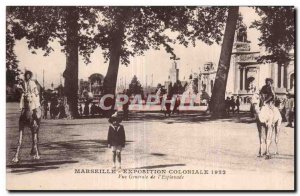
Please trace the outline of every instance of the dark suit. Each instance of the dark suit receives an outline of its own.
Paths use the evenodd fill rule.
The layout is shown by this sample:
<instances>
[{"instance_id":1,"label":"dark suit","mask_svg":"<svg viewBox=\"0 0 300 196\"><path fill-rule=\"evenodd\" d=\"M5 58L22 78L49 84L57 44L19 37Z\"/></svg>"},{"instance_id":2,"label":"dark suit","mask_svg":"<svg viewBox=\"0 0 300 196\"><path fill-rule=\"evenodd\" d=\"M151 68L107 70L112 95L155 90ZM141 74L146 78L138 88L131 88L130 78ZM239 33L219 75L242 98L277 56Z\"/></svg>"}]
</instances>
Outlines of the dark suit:
<instances>
[{"instance_id":1,"label":"dark suit","mask_svg":"<svg viewBox=\"0 0 300 196\"><path fill-rule=\"evenodd\" d=\"M125 145L125 133L123 125L118 125L120 126L115 127L112 125L110 125L109 128L108 133L108 137L107 141L109 145L114 146L120 146L124 147Z\"/></svg>"}]
</instances>

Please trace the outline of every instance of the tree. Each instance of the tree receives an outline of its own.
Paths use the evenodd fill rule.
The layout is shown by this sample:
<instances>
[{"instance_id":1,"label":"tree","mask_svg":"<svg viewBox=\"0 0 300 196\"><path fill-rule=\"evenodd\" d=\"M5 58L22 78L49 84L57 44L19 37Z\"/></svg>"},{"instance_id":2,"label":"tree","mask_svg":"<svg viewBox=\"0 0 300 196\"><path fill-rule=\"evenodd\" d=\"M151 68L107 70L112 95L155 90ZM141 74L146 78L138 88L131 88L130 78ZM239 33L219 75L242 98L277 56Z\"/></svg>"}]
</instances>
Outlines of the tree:
<instances>
[{"instance_id":1,"label":"tree","mask_svg":"<svg viewBox=\"0 0 300 196\"><path fill-rule=\"evenodd\" d=\"M196 40L200 40L207 44L218 43L221 41L222 31L224 26L226 7L48 7L41 6L37 7L9 7L14 13L15 18L14 23L14 38L19 39L26 38L30 49L42 48L47 56L53 49L48 43L58 39L60 44L64 47L62 51L66 53L66 69L64 74L65 80L66 94L70 105L71 113L74 118L77 114L78 53L83 56L88 64L90 55L96 47L95 42L102 48L105 59L109 61L109 67L104 82L104 94L115 94L117 78L120 62L125 65L129 64L129 58L138 55L143 55L145 51L151 48L159 50L161 46L176 59L176 55L172 46L176 41L186 47L191 43L195 46ZM170 32L176 33L175 37L170 36ZM93 29L97 24L97 30Z\"/></svg>"},{"instance_id":2,"label":"tree","mask_svg":"<svg viewBox=\"0 0 300 196\"><path fill-rule=\"evenodd\" d=\"M181 81L179 80L177 80L176 84L175 82L172 88L172 91L176 94L182 94L183 93L185 89L182 85Z\"/></svg>"},{"instance_id":3,"label":"tree","mask_svg":"<svg viewBox=\"0 0 300 196\"><path fill-rule=\"evenodd\" d=\"M92 39L93 29L97 20L92 7L75 7L27 6L28 7L19 6L17 7L7 7L7 12L10 13L12 28L11 32L7 31L7 35L9 32L14 40L27 39L28 47L35 55L37 49L41 49L45 52L44 56L48 55L54 50L49 44L54 41L58 41L63 48L62 50L66 55L66 66L65 73L64 71L66 95L72 117L77 117L78 113L77 106L78 78L78 54L80 54L84 59L86 63L90 63L89 59L90 55L96 47ZM13 44L9 45L13 48Z\"/></svg>"},{"instance_id":4,"label":"tree","mask_svg":"<svg viewBox=\"0 0 300 196\"><path fill-rule=\"evenodd\" d=\"M259 46L264 46L267 52L267 54L260 57L259 62L272 62L283 63L287 62L291 60L289 54L292 49L294 49L295 39L295 8L290 6L280 7L264 6L266 7L255 7L256 11L260 17L260 19L253 22L250 28L254 28L258 29L261 33L261 37L259 39Z\"/></svg>"},{"instance_id":5,"label":"tree","mask_svg":"<svg viewBox=\"0 0 300 196\"><path fill-rule=\"evenodd\" d=\"M221 117L226 114L225 113L225 97L226 87L229 69L230 67L230 62L233 45L234 37L235 34L237 21L238 17L239 7L230 7L228 11L228 16L227 20L226 25L221 51L218 67L215 80L215 84L213 88L212 95L211 103L212 117L216 118Z\"/></svg>"},{"instance_id":6,"label":"tree","mask_svg":"<svg viewBox=\"0 0 300 196\"><path fill-rule=\"evenodd\" d=\"M143 98L143 89L141 84L140 83L140 82L135 75L134 75L132 79L130 84L129 85L129 90L128 88L129 94L130 95L142 95Z\"/></svg>"},{"instance_id":7,"label":"tree","mask_svg":"<svg viewBox=\"0 0 300 196\"><path fill-rule=\"evenodd\" d=\"M196 40L200 40L208 44L217 43L221 40L223 25L226 18L224 15L226 8L211 7L180 7L104 7L98 8L102 18L102 22L98 26L98 33L95 37L95 40L103 50L103 54L106 60L110 63L104 81L104 94L115 94L118 72L120 63L127 65L129 64L129 58L138 55L143 55L145 51L151 49L159 50L162 45L169 54L176 60L176 55L172 45L177 42L187 47L191 43L195 45ZM170 35L170 31L177 34L175 38ZM165 34L168 30L169 34Z\"/></svg>"},{"instance_id":8,"label":"tree","mask_svg":"<svg viewBox=\"0 0 300 196\"><path fill-rule=\"evenodd\" d=\"M11 13L8 12L7 14L6 23L6 81L8 86L13 87L13 85L18 83L19 79L20 78L18 78L21 72L18 68L18 62L17 57L14 50L15 42L14 37L12 31L12 26Z\"/></svg>"}]
</instances>

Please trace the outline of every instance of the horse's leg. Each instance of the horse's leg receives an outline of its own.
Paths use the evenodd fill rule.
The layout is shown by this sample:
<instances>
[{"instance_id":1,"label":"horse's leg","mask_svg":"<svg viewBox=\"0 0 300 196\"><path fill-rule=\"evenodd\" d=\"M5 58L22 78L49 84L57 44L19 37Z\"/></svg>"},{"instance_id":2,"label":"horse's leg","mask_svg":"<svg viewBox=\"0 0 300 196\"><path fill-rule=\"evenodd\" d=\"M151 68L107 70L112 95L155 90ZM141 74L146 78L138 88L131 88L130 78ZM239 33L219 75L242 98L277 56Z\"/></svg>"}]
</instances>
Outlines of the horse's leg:
<instances>
[{"instance_id":1,"label":"horse's leg","mask_svg":"<svg viewBox=\"0 0 300 196\"><path fill-rule=\"evenodd\" d=\"M41 154L39 150L39 146L38 148L39 144L39 132L41 119L38 120L37 134L37 150L40 157Z\"/></svg>"},{"instance_id":2,"label":"horse's leg","mask_svg":"<svg viewBox=\"0 0 300 196\"><path fill-rule=\"evenodd\" d=\"M20 123L19 124L19 137L18 144L15 156L14 157L12 160L12 162L16 163L19 162L19 155L22 144L23 135L24 125Z\"/></svg>"},{"instance_id":3,"label":"horse's leg","mask_svg":"<svg viewBox=\"0 0 300 196\"><path fill-rule=\"evenodd\" d=\"M272 124L268 123L266 125L266 159L270 159L271 157L269 150L272 140L272 136L273 130Z\"/></svg>"},{"instance_id":4,"label":"horse's leg","mask_svg":"<svg viewBox=\"0 0 300 196\"><path fill-rule=\"evenodd\" d=\"M278 149L279 135L280 131L281 119L279 119L275 124L275 128L274 126L275 130L275 139L276 149L275 154L278 155L279 154Z\"/></svg>"},{"instance_id":5,"label":"horse's leg","mask_svg":"<svg viewBox=\"0 0 300 196\"><path fill-rule=\"evenodd\" d=\"M262 124L261 126L264 130L263 129L262 133L261 137L262 135L262 140L264 143L265 149L263 154L261 154L265 156L267 154L266 150L268 149L266 148L267 142L267 129L265 124Z\"/></svg>"},{"instance_id":6,"label":"horse's leg","mask_svg":"<svg viewBox=\"0 0 300 196\"><path fill-rule=\"evenodd\" d=\"M35 132L37 135L37 144L38 146L39 137L38 139L38 134L40 126L40 119L36 119L38 120L33 120L31 131L32 137L32 146L30 155L32 156L36 155L35 137ZM39 151L38 153L40 154Z\"/></svg>"},{"instance_id":7,"label":"horse's leg","mask_svg":"<svg viewBox=\"0 0 300 196\"><path fill-rule=\"evenodd\" d=\"M38 123L37 120L34 120L34 122L32 126L31 125L31 129L33 137L33 146L35 147L33 147L35 154L33 155L33 159L40 159L38 147L38 133L39 125L36 123Z\"/></svg>"},{"instance_id":8,"label":"horse's leg","mask_svg":"<svg viewBox=\"0 0 300 196\"><path fill-rule=\"evenodd\" d=\"M262 134L262 125L258 122L257 121L257 125L259 140L259 148L258 157L262 157L262 145L263 141Z\"/></svg>"},{"instance_id":9,"label":"horse's leg","mask_svg":"<svg viewBox=\"0 0 300 196\"><path fill-rule=\"evenodd\" d=\"M33 156L35 155L34 142L34 131L31 131L32 147L31 150L30 155Z\"/></svg>"}]
</instances>

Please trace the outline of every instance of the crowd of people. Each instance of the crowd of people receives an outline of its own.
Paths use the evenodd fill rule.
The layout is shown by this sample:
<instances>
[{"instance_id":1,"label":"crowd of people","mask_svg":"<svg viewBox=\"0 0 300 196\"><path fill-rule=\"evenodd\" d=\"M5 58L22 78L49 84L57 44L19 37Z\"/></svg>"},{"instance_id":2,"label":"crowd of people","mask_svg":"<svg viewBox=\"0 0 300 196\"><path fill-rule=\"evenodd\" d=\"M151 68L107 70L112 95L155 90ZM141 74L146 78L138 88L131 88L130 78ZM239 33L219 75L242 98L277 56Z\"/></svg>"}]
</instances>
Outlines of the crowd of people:
<instances>
[{"instance_id":1,"label":"crowd of people","mask_svg":"<svg viewBox=\"0 0 300 196\"><path fill-rule=\"evenodd\" d=\"M95 117L96 115L100 115L102 114L101 109L101 107L97 104L95 102L87 101L83 102L85 103L79 103L78 106L78 112L79 116L84 117L82 116L89 117Z\"/></svg>"},{"instance_id":2,"label":"crowd of people","mask_svg":"<svg viewBox=\"0 0 300 196\"><path fill-rule=\"evenodd\" d=\"M240 112L240 104L241 100L239 96L235 97L236 96L231 96L231 98L229 97L227 97L225 101L225 106L226 112L229 116L230 112L233 114L235 114L235 112L238 113Z\"/></svg>"},{"instance_id":3,"label":"crowd of people","mask_svg":"<svg viewBox=\"0 0 300 196\"><path fill-rule=\"evenodd\" d=\"M53 96L50 100L42 99L41 103L42 111L42 115L43 119L61 119L68 118L68 104L66 104L66 100L62 97ZM294 95L289 93L286 98L275 98L274 104L280 109L281 113L282 113L283 121L288 122L288 126L292 127L294 122L294 116L295 106ZM86 101L78 104L78 113L80 117L92 117L101 116L102 112L101 107L97 103L90 101ZM225 107L227 115L234 114L240 114L240 106L242 101L243 101L241 97L237 96L226 97L225 103ZM179 114L180 98L178 95L174 101L174 105L171 109L171 103L166 101L162 110L166 118L168 115L169 117L173 114ZM129 108L130 102L126 102L128 103L122 105L124 120L128 120L129 114ZM254 112L252 107L249 108L252 115ZM210 101L208 101L208 110L209 112Z\"/></svg>"},{"instance_id":4,"label":"crowd of people","mask_svg":"<svg viewBox=\"0 0 300 196\"><path fill-rule=\"evenodd\" d=\"M66 100L63 97L59 98L57 97L59 96L55 96L49 99L42 99L41 103L42 109L42 115L43 119L62 119L67 118L69 117L68 113L69 109L68 108L68 104L66 104ZM48 113L49 111L49 115L48 117Z\"/></svg>"},{"instance_id":5,"label":"crowd of people","mask_svg":"<svg viewBox=\"0 0 300 196\"><path fill-rule=\"evenodd\" d=\"M295 105L294 94L289 93L287 96L287 98L282 100L281 105L282 105L281 112L283 117L283 121L284 121L288 122L287 127L294 127L294 122L295 114L294 116L295 110Z\"/></svg>"},{"instance_id":6,"label":"crowd of people","mask_svg":"<svg viewBox=\"0 0 300 196\"><path fill-rule=\"evenodd\" d=\"M50 119L62 119L70 117L69 110L66 98L57 94L44 94L40 102L39 93L36 84L31 80L32 74L30 71L25 71L25 78L24 82L20 84L20 88L22 91L23 95L30 95L33 104L32 105L33 110L41 106L43 119L48 119L48 111ZM253 89L253 95L257 94L261 99L260 104L266 104L271 107L275 106L278 107L282 115L284 121L288 122L287 126L293 127L294 121L295 106L294 93L289 91L286 98L278 98L275 94L274 89L272 85L274 81L270 78L266 78L266 84L265 84L260 91ZM87 99L83 100L79 100L78 109L78 115L86 117L94 117L98 115L102 115L102 111L100 106L93 101L93 99ZM165 102L161 109L164 113L165 116L171 116L171 113L175 114L175 113L179 114L180 96L175 96L175 100L173 100L175 104L171 103L174 96L168 95L164 98L163 94L158 91L156 95L160 96L160 105L164 99ZM232 96L225 99L225 110L228 115L237 113L238 115L240 112L240 105L245 102L245 97L236 96ZM124 113L124 120L128 120L130 100L121 106ZM21 110L24 106L24 96L21 96L20 105ZM210 111L211 102L212 101L208 100L208 111ZM251 107L250 110L252 114L254 114L253 107ZM172 105L174 105L172 109L174 110L172 112L171 110ZM144 98L147 99L147 96Z\"/></svg>"}]
</instances>

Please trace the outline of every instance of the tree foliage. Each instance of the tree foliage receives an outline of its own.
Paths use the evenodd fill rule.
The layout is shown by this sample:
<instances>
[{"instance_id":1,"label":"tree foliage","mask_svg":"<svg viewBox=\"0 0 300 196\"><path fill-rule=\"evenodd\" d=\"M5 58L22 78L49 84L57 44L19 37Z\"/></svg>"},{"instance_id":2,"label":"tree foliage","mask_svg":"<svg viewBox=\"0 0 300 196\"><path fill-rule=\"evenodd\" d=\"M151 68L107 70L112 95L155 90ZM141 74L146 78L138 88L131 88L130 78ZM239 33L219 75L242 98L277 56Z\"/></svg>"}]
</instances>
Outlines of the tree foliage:
<instances>
[{"instance_id":1,"label":"tree foliage","mask_svg":"<svg viewBox=\"0 0 300 196\"><path fill-rule=\"evenodd\" d=\"M18 76L19 76L21 72L18 68L18 62L17 57L14 50L15 42L14 36L12 32L12 21L11 17L12 17L10 13L7 13L6 24L6 77L7 85L12 86L18 83Z\"/></svg>"},{"instance_id":2,"label":"tree foliage","mask_svg":"<svg viewBox=\"0 0 300 196\"><path fill-rule=\"evenodd\" d=\"M90 61L90 55L97 46L93 40L93 33L97 18L95 13L93 7L71 6L60 7L54 6L20 6L14 7L7 7L7 12L11 14L12 18L12 34L15 40L19 40L24 38L27 40L28 48L35 54L37 49L42 49L45 57L55 50L51 47L51 42L57 41L62 46L62 50L60 51L66 53L66 68L64 73L65 81L65 90L64 94L66 95L69 106L70 112L73 117L76 117L78 113L77 108L78 76L78 55L82 56L87 65Z\"/></svg>"},{"instance_id":3,"label":"tree foliage","mask_svg":"<svg viewBox=\"0 0 300 196\"><path fill-rule=\"evenodd\" d=\"M130 85L129 83L129 87L128 91L129 95L142 95L143 97L143 89L141 84L139 80L138 80L136 75L134 75L132 79Z\"/></svg>"},{"instance_id":4,"label":"tree foliage","mask_svg":"<svg viewBox=\"0 0 300 196\"><path fill-rule=\"evenodd\" d=\"M113 37L112 38L113 32L120 28L121 25L124 29L124 33L122 37L121 58L121 63L127 65L130 63L129 58L136 56L143 55L148 49L160 50L162 46L171 56L172 58L176 58L176 53L173 48L174 44L177 43L181 44L187 47L190 43L195 46L197 39L208 44L220 43L223 34L222 34L225 24L227 7L183 7L169 6L167 7L99 7L98 10L101 17L101 22L97 25L98 29L95 40L103 50L104 59L109 60L110 54L110 46L112 45Z\"/></svg>"},{"instance_id":5,"label":"tree foliage","mask_svg":"<svg viewBox=\"0 0 300 196\"><path fill-rule=\"evenodd\" d=\"M28 47L34 55L36 54L36 50L41 49L44 51L44 56L48 56L54 50L51 45L51 42L57 41L63 47L61 52L66 52L66 21L68 12L71 7L45 6L13 6L7 7L7 11L11 14L12 28L11 33L16 40L20 40L24 38L27 40ZM96 45L93 41L92 36L97 19L92 7L83 7L76 7L79 17L78 23L80 27L78 32L79 42L79 52L83 57L84 61L88 64L90 55L96 47Z\"/></svg>"},{"instance_id":6,"label":"tree foliage","mask_svg":"<svg viewBox=\"0 0 300 196\"><path fill-rule=\"evenodd\" d=\"M294 49L295 39L295 11L294 7L279 7L265 6L263 7L255 7L256 11L260 17L260 20L254 21L250 28L257 28L261 32L261 36L259 39L259 45L266 47L267 54L262 56L259 60L263 62L285 62L290 60L289 52Z\"/></svg>"}]
</instances>

